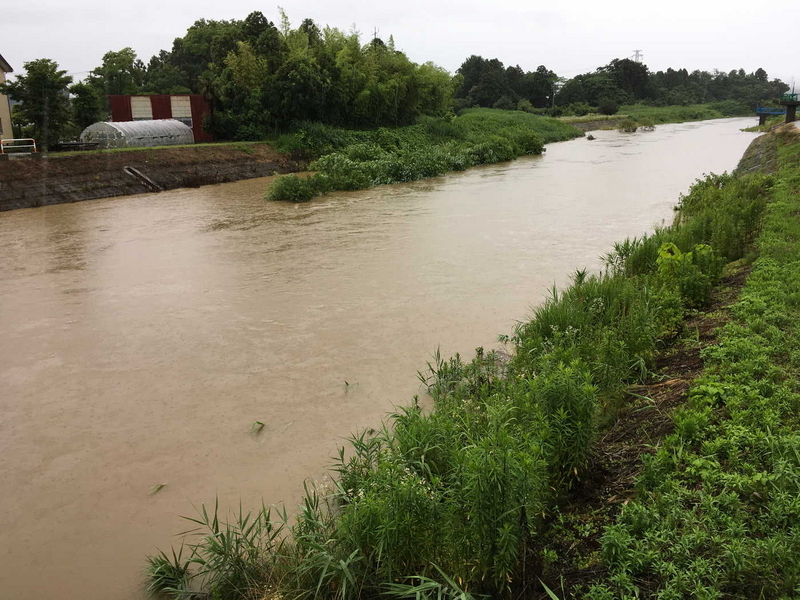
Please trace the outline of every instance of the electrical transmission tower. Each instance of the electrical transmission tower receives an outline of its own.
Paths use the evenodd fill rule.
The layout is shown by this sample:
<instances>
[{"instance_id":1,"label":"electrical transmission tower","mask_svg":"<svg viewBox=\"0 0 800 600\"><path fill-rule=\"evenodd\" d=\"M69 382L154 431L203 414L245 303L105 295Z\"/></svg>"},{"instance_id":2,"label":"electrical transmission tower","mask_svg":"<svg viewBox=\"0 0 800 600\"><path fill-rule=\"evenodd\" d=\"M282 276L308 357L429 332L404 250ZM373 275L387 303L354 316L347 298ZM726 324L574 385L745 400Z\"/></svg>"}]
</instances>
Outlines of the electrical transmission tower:
<instances>
[{"instance_id":1,"label":"electrical transmission tower","mask_svg":"<svg viewBox=\"0 0 800 600\"><path fill-rule=\"evenodd\" d=\"M634 50L633 60L638 63L641 63L642 61L643 56L641 48L637 50Z\"/></svg>"}]
</instances>

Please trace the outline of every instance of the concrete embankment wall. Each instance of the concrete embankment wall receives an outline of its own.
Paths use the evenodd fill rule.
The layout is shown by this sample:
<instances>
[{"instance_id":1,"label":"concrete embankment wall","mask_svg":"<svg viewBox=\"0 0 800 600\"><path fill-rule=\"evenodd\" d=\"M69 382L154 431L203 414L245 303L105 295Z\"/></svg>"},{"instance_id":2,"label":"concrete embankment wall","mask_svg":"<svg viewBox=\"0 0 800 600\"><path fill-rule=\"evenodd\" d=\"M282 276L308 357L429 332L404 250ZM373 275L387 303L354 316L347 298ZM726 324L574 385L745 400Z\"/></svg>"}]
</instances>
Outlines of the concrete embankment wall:
<instances>
[{"instance_id":1,"label":"concrete embankment wall","mask_svg":"<svg viewBox=\"0 0 800 600\"><path fill-rule=\"evenodd\" d=\"M265 144L230 144L105 153L89 152L60 157L56 154L34 158L19 158L12 160L0 160L0 211L117 196L145 193L154 191L146 182L127 173L124 168L129 167L141 173L163 189L171 189L227 182L300 170L299 165Z\"/></svg>"}]
</instances>

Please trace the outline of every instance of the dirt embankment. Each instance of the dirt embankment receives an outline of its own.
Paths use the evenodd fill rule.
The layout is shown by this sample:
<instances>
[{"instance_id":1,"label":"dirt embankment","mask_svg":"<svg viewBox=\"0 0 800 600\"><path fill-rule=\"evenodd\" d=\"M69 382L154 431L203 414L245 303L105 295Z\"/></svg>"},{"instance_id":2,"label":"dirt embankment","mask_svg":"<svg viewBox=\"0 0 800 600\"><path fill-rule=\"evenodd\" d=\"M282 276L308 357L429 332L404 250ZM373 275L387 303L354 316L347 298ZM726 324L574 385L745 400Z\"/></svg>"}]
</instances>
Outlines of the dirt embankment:
<instances>
[{"instance_id":1,"label":"dirt embankment","mask_svg":"<svg viewBox=\"0 0 800 600\"><path fill-rule=\"evenodd\" d=\"M90 152L60 157L56 154L35 159L27 158L0 161L0 211L125 195L144 193L154 190L144 182L123 170L130 167L140 172L163 189L198 186L297 171L302 166L265 144L231 144L116 152Z\"/></svg>"},{"instance_id":2,"label":"dirt embankment","mask_svg":"<svg viewBox=\"0 0 800 600\"><path fill-rule=\"evenodd\" d=\"M584 132L608 129L616 129L619 123L626 118L625 116L617 118L596 120L590 121L585 121L569 122L570 125Z\"/></svg>"},{"instance_id":3,"label":"dirt embankment","mask_svg":"<svg viewBox=\"0 0 800 600\"><path fill-rule=\"evenodd\" d=\"M800 132L797 128L795 123L790 123L773 128L770 132L754 139L745 152L736 169L737 173L742 175L757 172L775 173L777 169L777 145L775 141L775 136L800 136Z\"/></svg>"}]
</instances>

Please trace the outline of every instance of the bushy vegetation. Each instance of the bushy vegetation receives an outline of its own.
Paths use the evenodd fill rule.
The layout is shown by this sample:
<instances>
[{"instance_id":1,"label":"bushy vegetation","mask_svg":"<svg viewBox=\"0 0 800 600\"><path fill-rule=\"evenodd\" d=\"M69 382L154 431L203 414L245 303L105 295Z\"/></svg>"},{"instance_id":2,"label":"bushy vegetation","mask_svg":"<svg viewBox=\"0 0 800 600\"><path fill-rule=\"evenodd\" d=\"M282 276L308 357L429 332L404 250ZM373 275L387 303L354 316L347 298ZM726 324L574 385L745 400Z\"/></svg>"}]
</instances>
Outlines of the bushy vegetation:
<instances>
[{"instance_id":1,"label":"bushy vegetation","mask_svg":"<svg viewBox=\"0 0 800 600\"><path fill-rule=\"evenodd\" d=\"M643 598L795 598L800 592L800 540L796 534L800 525L800 391L797 384L800 373L800 252L800 199L800 146L795 139L779 149L780 167L774 201L766 209L763 231L757 243L760 256L733 311L734 319L721 330L718 344L704 349L706 373L693 384L687 404L674 415L675 431L653 455L645 457L645 469L637 484L638 497L624 508L616 524L608 528L602 539L602 556L610 571L606 581L595 585L586 597L592 600ZM737 226L731 223L717 237L728 241L734 257L743 250L729 236ZM718 194L712 182L702 193Z\"/></svg>"},{"instance_id":2,"label":"bushy vegetation","mask_svg":"<svg viewBox=\"0 0 800 600\"><path fill-rule=\"evenodd\" d=\"M318 26L312 19L305 19L294 28L281 9L277 25L257 10L242 20L217 21L201 19L195 22L182 37L176 38L170 51L163 50L145 65L130 48L108 53L86 81L104 94L159 93L201 93L212 103L213 113L208 129L223 139L262 140L286 129L296 121L312 120L347 127L403 126L412 123L422 114L439 114L450 110L453 88L452 75L431 63L415 64L395 46L392 38L362 40L357 32Z\"/></svg>"},{"instance_id":3,"label":"bushy vegetation","mask_svg":"<svg viewBox=\"0 0 800 600\"><path fill-rule=\"evenodd\" d=\"M510 362L479 348L473 361L437 357L421 377L429 387L434 410L424 412L417 402L393 415L384 430L355 435L338 456L334 489L308 489L295 522L288 526L284 515L273 524L268 511L236 516L230 525L202 511L198 523L206 533L190 545L188 559L162 555L151 560L152 582L175 596L188 586L180 576L187 568L198 573L194 583L222 600L282 595L303 598L353 599L362 597L455 598L498 597L518 592L539 577L528 559L565 494L585 476L589 454L602 425L623 400L624 386L646 378L660 341L674 335L687 311L704 306L725 262L742 257L758 229L772 182L769 176L751 175L737 178L721 174L697 182L679 204L674 224L647 236L618 243L606 258L606 270L600 274L576 273L568 290L553 290L550 298L509 339L516 349ZM384 160L384 145L361 139L322 159L370 163ZM630 545L608 541L606 553L624 575L659 555L651 550L629 562ZM697 439L714 440L700 433L713 417L713 405L680 426ZM668 456L654 460L650 478L656 486L672 465L686 466ZM705 447L690 468L715 478L714 465L704 463ZM759 476L764 485L742 490L768 499L770 480ZM455 127L486 127L477 112ZM349 166L326 166L334 178ZM421 125L408 135L433 135ZM792 461L794 456L782 450L775 460ZM761 358L754 364L771 373L769 365ZM619 540L630 540L635 533L621 531ZM728 457L735 457L738 446L730 446ZM790 506L791 498L780 496L784 506ZM723 351L738 354L738 345Z\"/></svg>"},{"instance_id":4,"label":"bushy vegetation","mask_svg":"<svg viewBox=\"0 0 800 600\"><path fill-rule=\"evenodd\" d=\"M422 118L418 124L402 128L367 130L346 130L314 123L301 124L293 133L282 136L278 141L278 148L299 158L317 158L310 166L314 174L304 179L285 175L273 183L267 193L269 199L302 202L331 191L364 189L372 186L427 178L477 165L510 160L522 155L542 153L545 143L569 139L581 135L575 128L553 119L518 112L493 109L471 109L454 118Z\"/></svg>"}]
</instances>

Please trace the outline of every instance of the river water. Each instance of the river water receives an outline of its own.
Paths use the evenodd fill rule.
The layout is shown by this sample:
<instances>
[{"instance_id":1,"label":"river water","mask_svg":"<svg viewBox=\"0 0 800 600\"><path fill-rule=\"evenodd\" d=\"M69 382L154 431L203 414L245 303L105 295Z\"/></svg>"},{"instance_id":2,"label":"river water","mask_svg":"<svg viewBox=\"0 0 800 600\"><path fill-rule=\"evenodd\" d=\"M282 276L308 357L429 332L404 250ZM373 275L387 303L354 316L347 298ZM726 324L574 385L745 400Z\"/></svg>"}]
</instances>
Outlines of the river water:
<instances>
[{"instance_id":1,"label":"river water","mask_svg":"<svg viewBox=\"0 0 800 600\"><path fill-rule=\"evenodd\" d=\"M649 133L593 132L596 137L549 145L546 154L413 183L333 195L302 205L262 201L268 179L0 213L0 599L126 600L140 596L144 557L188 527L178 515L193 515L193 503L220 501L221 506L298 501L305 478L319 479L344 435L378 424L386 413L422 391L415 376L438 346L444 356L492 345L575 268L600 266L597 258L623 237L642 234L672 215L671 207L697 176L733 169L753 135L738 131L752 120L728 120L661 126ZM254 420L266 424L258 435L249 434Z\"/></svg>"}]
</instances>

